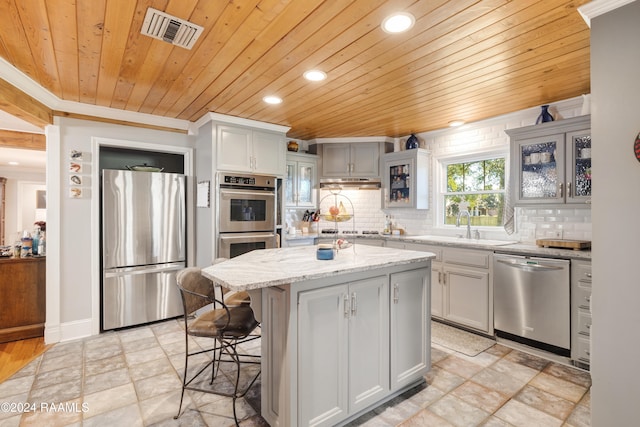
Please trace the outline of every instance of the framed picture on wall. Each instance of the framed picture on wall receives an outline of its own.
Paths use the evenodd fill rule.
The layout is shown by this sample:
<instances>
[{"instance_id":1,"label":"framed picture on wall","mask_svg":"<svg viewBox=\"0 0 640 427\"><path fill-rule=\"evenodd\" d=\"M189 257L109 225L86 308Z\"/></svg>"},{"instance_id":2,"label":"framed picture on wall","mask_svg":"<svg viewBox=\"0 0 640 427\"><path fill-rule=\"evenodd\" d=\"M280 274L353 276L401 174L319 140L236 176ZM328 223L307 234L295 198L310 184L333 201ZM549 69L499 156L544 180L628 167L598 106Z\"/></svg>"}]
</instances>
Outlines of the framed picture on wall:
<instances>
[{"instance_id":1,"label":"framed picture on wall","mask_svg":"<svg viewBox=\"0 0 640 427\"><path fill-rule=\"evenodd\" d=\"M46 209L46 191L44 190L37 190L36 193L36 209Z\"/></svg>"}]
</instances>

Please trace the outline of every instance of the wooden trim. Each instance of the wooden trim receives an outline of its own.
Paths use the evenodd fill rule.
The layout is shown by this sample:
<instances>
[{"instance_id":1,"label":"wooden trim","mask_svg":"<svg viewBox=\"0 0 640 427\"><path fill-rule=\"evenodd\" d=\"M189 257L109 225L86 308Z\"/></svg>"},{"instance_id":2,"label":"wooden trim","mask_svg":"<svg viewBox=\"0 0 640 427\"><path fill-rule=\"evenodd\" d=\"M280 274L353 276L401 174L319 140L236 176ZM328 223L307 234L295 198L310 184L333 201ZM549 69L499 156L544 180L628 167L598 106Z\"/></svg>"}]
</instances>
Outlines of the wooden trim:
<instances>
[{"instance_id":1,"label":"wooden trim","mask_svg":"<svg viewBox=\"0 0 640 427\"><path fill-rule=\"evenodd\" d=\"M35 324L4 329L0 330L0 343L2 343L31 338L42 337L44 336L44 323Z\"/></svg>"},{"instance_id":2,"label":"wooden trim","mask_svg":"<svg viewBox=\"0 0 640 427\"><path fill-rule=\"evenodd\" d=\"M0 108L10 114L41 128L53 123L53 117L52 110L34 98L28 95L24 92L18 89L8 82L0 78Z\"/></svg>"},{"instance_id":3,"label":"wooden trim","mask_svg":"<svg viewBox=\"0 0 640 427\"><path fill-rule=\"evenodd\" d=\"M52 115L56 116L84 120L100 122L133 127L165 131L187 134L189 130L146 124L136 122L132 122L107 118L74 113L54 110Z\"/></svg>"},{"instance_id":4,"label":"wooden trim","mask_svg":"<svg viewBox=\"0 0 640 427\"><path fill-rule=\"evenodd\" d=\"M0 147L26 149L45 151L46 149L46 138L44 134L38 134L5 130L0 130Z\"/></svg>"}]
</instances>

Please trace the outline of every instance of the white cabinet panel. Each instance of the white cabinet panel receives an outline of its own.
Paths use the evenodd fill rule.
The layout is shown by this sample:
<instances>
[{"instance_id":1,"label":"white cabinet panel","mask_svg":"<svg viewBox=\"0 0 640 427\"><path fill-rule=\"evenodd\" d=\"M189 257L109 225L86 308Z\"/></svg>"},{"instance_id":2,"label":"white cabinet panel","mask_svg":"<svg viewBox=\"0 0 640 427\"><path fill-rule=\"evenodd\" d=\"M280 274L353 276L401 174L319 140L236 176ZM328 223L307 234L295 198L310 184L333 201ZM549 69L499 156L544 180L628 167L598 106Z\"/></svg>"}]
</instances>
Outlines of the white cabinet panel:
<instances>
[{"instance_id":1,"label":"white cabinet panel","mask_svg":"<svg viewBox=\"0 0 640 427\"><path fill-rule=\"evenodd\" d=\"M391 275L391 367L391 390L398 389L414 380L416 376L426 373L430 367L430 352L428 348L431 342L430 333L429 289L428 282L429 278L424 276L424 270L412 270Z\"/></svg>"},{"instance_id":2,"label":"white cabinet panel","mask_svg":"<svg viewBox=\"0 0 640 427\"><path fill-rule=\"evenodd\" d=\"M380 143L361 142L359 143L330 143L322 144L322 177L333 178L340 178L351 177L358 178L379 177Z\"/></svg>"},{"instance_id":3,"label":"white cabinet panel","mask_svg":"<svg viewBox=\"0 0 640 427\"><path fill-rule=\"evenodd\" d=\"M247 128L223 125L217 125L217 169L236 172L248 172L281 176L284 174L286 149L283 134L259 131Z\"/></svg>"},{"instance_id":4,"label":"white cabinet panel","mask_svg":"<svg viewBox=\"0 0 640 427\"><path fill-rule=\"evenodd\" d=\"M382 399L389 389L389 335L388 280L386 275L342 285L301 292L299 299L299 379L298 383L299 425L330 426L345 418L348 414L357 412Z\"/></svg>"},{"instance_id":5,"label":"white cabinet panel","mask_svg":"<svg viewBox=\"0 0 640 427\"><path fill-rule=\"evenodd\" d=\"M218 169L222 170L251 172L252 142L252 132L250 129L227 126L218 126L217 145Z\"/></svg>"},{"instance_id":6,"label":"white cabinet panel","mask_svg":"<svg viewBox=\"0 0 640 427\"><path fill-rule=\"evenodd\" d=\"M445 281L444 285L446 289L444 300L444 318L456 323L484 331L489 331L489 273L475 270L447 266L444 271Z\"/></svg>"},{"instance_id":7,"label":"white cabinet panel","mask_svg":"<svg viewBox=\"0 0 640 427\"><path fill-rule=\"evenodd\" d=\"M270 132L253 131L253 171L257 173L270 174L281 176L284 172L285 159L286 155L286 148L283 134L269 133Z\"/></svg>"},{"instance_id":8,"label":"white cabinet panel","mask_svg":"<svg viewBox=\"0 0 640 427\"><path fill-rule=\"evenodd\" d=\"M346 417L348 409L348 337L349 289L346 284L302 292L299 297L298 340L298 400L299 404L298 415L300 426L316 425L321 426L329 426Z\"/></svg>"},{"instance_id":9,"label":"white cabinet panel","mask_svg":"<svg viewBox=\"0 0 640 427\"><path fill-rule=\"evenodd\" d=\"M349 348L349 411L353 413L363 409L379 400L389 389L389 293L388 281L386 275L369 280L355 282L350 285Z\"/></svg>"}]
</instances>

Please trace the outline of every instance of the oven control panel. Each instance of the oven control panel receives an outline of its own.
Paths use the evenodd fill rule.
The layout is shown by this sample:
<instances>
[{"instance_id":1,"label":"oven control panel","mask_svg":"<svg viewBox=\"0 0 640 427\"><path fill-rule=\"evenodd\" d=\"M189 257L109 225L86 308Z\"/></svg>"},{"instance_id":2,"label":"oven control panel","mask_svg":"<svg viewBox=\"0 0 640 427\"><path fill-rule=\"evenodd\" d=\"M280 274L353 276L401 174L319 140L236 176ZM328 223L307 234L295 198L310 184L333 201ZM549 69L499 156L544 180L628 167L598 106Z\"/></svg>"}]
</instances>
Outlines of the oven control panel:
<instances>
[{"instance_id":1,"label":"oven control panel","mask_svg":"<svg viewBox=\"0 0 640 427\"><path fill-rule=\"evenodd\" d=\"M237 175L219 174L219 182L221 186L237 186L244 187L267 188L275 188L276 178L271 176L253 175Z\"/></svg>"}]
</instances>

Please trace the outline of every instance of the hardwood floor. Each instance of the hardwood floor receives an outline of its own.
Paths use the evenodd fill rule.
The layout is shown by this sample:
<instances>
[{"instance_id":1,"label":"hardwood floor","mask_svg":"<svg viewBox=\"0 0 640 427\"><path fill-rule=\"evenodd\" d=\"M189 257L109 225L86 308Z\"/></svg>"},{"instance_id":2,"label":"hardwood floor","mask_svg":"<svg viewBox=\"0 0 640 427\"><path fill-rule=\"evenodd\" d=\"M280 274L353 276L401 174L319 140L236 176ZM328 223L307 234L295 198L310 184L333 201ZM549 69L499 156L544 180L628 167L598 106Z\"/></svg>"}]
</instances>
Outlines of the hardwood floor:
<instances>
[{"instance_id":1,"label":"hardwood floor","mask_svg":"<svg viewBox=\"0 0 640 427\"><path fill-rule=\"evenodd\" d=\"M46 351L52 345L45 345L43 336L36 338L0 343L0 384L34 359Z\"/></svg>"}]
</instances>

